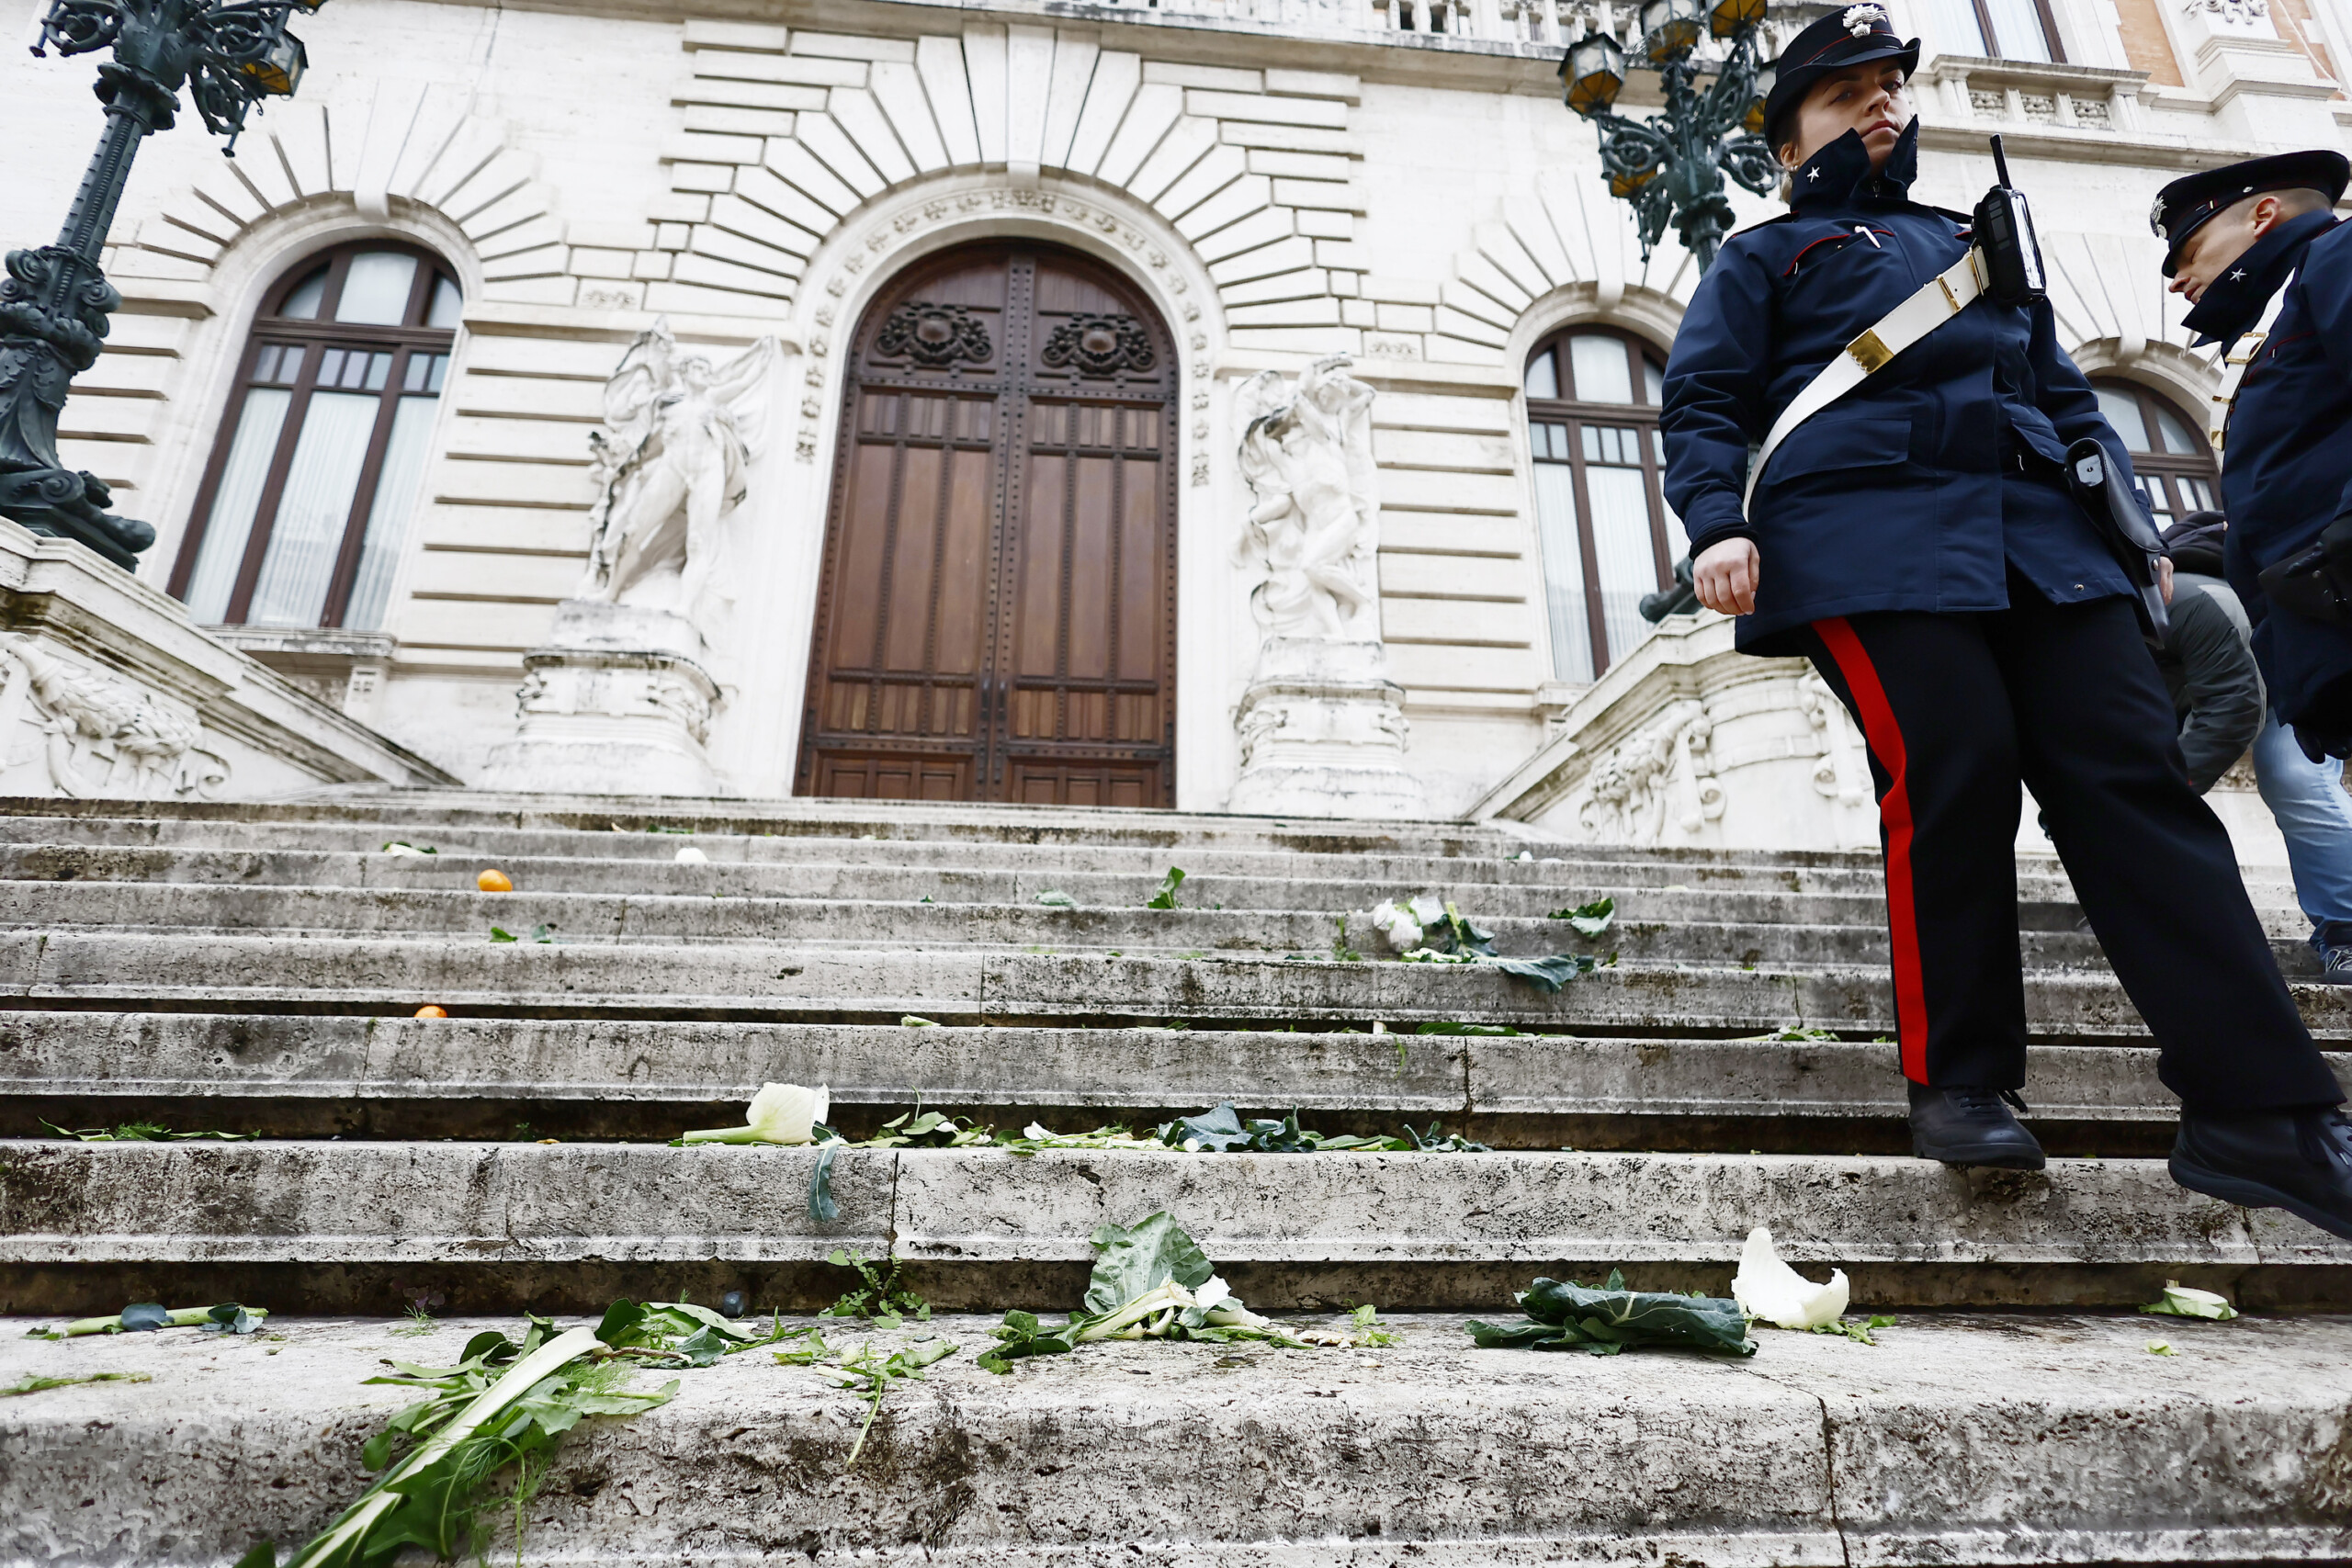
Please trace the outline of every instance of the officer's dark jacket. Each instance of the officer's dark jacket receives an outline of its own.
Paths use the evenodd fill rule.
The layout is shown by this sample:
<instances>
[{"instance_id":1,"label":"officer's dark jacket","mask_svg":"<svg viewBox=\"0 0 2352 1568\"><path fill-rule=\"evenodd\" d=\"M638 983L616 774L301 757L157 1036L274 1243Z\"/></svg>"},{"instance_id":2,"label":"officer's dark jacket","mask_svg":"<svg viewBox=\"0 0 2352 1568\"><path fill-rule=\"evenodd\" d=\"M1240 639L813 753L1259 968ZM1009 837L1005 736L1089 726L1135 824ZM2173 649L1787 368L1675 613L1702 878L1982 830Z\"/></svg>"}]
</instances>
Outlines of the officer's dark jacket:
<instances>
[{"instance_id":1,"label":"officer's dark jacket","mask_svg":"<svg viewBox=\"0 0 2352 1568\"><path fill-rule=\"evenodd\" d=\"M2129 460L2083 376L2056 344L2049 305L2003 308L1980 299L1796 431L1772 457L1745 519L1740 503L1749 453L1784 407L1844 345L1967 253L1967 220L1907 199L1917 164L1916 120L1876 176L1859 134L1843 135L1794 173L1792 211L1731 237L1698 288L1675 342L1664 385L1665 493L1685 524L1693 553L1741 534L1758 542L1762 575L1755 614L1740 620L1738 646L1757 653L1792 650L1774 635L1819 618L1874 611L1970 612L2006 608L2007 563L2061 604L2131 592L2121 572L2056 480L2067 445L2086 434L2101 439L2128 479ZM2045 479L2018 476L2019 451Z\"/></svg>"},{"instance_id":2,"label":"officer's dark jacket","mask_svg":"<svg viewBox=\"0 0 2352 1568\"><path fill-rule=\"evenodd\" d=\"M2275 232L2286 247L2303 246L2301 262L2271 329L2240 384L2223 449L2222 486L2231 524L2226 541L2229 579L2257 620L2255 641L2276 710L2291 725L2301 716L2341 729L2344 714L2314 715L2313 704L2330 685L2352 676L2352 634L2268 607L2255 579L2261 569L2308 547L2332 521L2352 515L2352 224L2339 224L2324 211L2298 216Z\"/></svg>"}]
</instances>

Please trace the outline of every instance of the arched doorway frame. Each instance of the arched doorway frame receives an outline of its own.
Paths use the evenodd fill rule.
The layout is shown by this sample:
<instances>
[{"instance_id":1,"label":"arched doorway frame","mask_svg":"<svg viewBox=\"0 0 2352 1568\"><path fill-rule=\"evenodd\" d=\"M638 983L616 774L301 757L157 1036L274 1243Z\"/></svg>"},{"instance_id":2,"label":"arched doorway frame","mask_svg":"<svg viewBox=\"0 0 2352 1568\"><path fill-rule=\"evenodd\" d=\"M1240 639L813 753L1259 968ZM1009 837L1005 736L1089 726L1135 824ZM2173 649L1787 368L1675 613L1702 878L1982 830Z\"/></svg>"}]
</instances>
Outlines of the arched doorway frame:
<instances>
[{"instance_id":1,"label":"arched doorway frame","mask_svg":"<svg viewBox=\"0 0 2352 1568\"><path fill-rule=\"evenodd\" d=\"M908 265L967 243L1012 238L1039 240L1076 249L1113 267L1148 296L1177 340L1180 352L1177 618L1176 808L1213 809L1238 773L1238 751L1231 720L1258 640L1231 547L1247 498L1230 451L1230 377L1221 375L1226 331L1214 280L1189 243L1156 213L1093 181L1047 175L1016 186L1003 175L965 173L910 184L882 196L842 224L811 258L793 312L801 352L789 364L780 438L790 502L782 513L789 538L777 558L779 591L753 656L771 675L759 682L762 714L739 716L765 732L758 746L788 794L806 689L849 344L875 296Z\"/></svg>"}]
</instances>

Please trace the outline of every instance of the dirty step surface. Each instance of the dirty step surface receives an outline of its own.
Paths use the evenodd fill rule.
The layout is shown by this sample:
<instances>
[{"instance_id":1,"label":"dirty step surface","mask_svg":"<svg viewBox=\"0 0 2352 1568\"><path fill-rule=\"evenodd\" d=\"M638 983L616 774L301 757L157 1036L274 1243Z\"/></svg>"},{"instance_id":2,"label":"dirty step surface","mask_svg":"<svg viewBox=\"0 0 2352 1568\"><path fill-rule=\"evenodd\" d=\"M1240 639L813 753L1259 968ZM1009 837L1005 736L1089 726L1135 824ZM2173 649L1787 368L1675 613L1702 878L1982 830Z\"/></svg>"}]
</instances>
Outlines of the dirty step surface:
<instances>
[{"instance_id":1,"label":"dirty step surface","mask_svg":"<svg viewBox=\"0 0 2352 1568\"><path fill-rule=\"evenodd\" d=\"M836 1348L942 1335L962 1348L889 1396L856 1469L843 1466L865 1407L818 1370L781 1367L761 1351L681 1374L674 1402L630 1420L591 1420L565 1438L530 1511L529 1560L593 1568L792 1561L1017 1568L1302 1568L1609 1562L1814 1565L2340 1559L2351 1553L2352 1320L2245 1318L2227 1324L2125 1316L1905 1316L1871 1348L1841 1338L1758 1330L1759 1354L1741 1361L1651 1350L1608 1358L1472 1348L1456 1316L1397 1318L1396 1347L1292 1352L1254 1346L1101 1344L993 1377L973 1364L993 1318L947 1317L892 1332L827 1324ZM0 1323L0 1386L28 1376L140 1371L153 1380L52 1389L0 1404L0 1559L102 1564L225 1564L262 1536L292 1545L320 1530L366 1484L358 1450L409 1392L363 1384L386 1358L447 1365L470 1333L514 1320L446 1321L415 1337L376 1323L277 1317L248 1339L182 1332L45 1343L21 1337L25 1319Z\"/></svg>"}]
</instances>

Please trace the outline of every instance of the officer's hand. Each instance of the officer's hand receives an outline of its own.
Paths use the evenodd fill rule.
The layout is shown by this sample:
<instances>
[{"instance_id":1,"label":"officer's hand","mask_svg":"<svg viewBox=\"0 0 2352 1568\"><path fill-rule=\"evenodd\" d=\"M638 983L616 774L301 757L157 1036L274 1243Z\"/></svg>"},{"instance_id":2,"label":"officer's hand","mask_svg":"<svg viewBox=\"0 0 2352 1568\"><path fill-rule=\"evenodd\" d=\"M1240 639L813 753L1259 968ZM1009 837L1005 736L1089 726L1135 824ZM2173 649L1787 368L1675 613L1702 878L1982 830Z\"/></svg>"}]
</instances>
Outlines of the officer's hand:
<instances>
[{"instance_id":1,"label":"officer's hand","mask_svg":"<svg viewBox=\"0 0 2352 1568\"><path fill-rule=\"evenodd\" d=\"M2174 564L2168 557L2158 556L2155 562L2156 579L2163 603L2169 606L2174 600Z\"/></svg>"},{"instance_id":2,"label":"officer's hand","mask_svg":"<svg viewBox=\"0 0 2352 1568\"><path fill-rule=\"evenodd\" d=\"M1754 543L1747 538L1732 538L1709 547L1693 561L1693 584L1701 604L1710 610L1735 616L1754 612L1756 593L1760 582L1760 559Z\"/></svg>"}]
</instances>

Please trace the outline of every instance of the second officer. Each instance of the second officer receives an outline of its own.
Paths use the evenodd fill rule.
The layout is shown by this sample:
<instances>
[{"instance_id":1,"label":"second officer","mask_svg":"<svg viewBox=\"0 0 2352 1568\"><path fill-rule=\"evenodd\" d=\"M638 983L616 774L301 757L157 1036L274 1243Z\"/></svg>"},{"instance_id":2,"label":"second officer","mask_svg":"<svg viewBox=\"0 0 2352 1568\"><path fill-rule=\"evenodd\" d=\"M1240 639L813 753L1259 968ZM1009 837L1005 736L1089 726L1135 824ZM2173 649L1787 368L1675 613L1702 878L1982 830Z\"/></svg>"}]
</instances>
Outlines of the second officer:
<instances>
[{"instance_id":1,"label":"second officer","mask_svg":"<svg viewBox=\"0 0 2352 1568\"><path fill-rule=\"evenodd\" d=\"M2234 1147L2241 1202L2278 1203L2352 1237L2352 1133L2333 1109L2344 1098L2287 993L2221 825L2192 790L2174 739L2172 708L2143 639L2132 581L2065 487L2068 447L2090 437L2127 487L2130 462L2083 376L2057 344L2047 301L1996 304L1970 219L1912 201L1918 133L1907 85L1919 50L1867 3L1822 17L1790 42L1766 107L1767 134L1789 174L1789 213L1732 237L1698 288L1675 344L1663 390L1667 497L1687 525L1701 602L1739 618L1738 647L1751 654L1807 656L1854 716L1868 744L1881 807L1895 1009L1916 1153L1953 1164L2038 1168L2043 1152L2007 1109L2024 1081L2027 1040L2014 854L2022 783L2031 789L2096 934L2161 1049L2159 1076L2183 1100L2185 1120L2253 1128ZM2346 1156L2312 1163L2303 1151L2316 1142Z\"/></svg>"}]
</instances>

